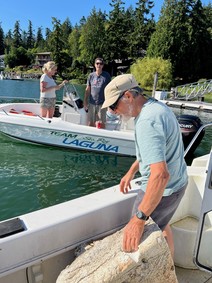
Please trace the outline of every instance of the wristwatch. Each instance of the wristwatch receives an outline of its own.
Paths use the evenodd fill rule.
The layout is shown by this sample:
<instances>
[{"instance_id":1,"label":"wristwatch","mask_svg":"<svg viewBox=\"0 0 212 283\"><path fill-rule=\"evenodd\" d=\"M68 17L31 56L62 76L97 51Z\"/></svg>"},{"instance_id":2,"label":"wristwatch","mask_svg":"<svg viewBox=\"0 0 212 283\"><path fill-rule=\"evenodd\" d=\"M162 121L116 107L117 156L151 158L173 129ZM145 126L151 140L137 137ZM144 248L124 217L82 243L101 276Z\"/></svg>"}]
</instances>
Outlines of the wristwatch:
<instances>
[{"instance_id":1,"label":"wristwatch","mask_svg":"<svg viewBox=\"0 0 212 283\"><path fill-rule=\"evenodd\" d=\"M143 212L138 210L136 214L137 218L141 220L145 220L145 221L149 219L149 216L146 216Z\"/></svg>"}]
</instances>

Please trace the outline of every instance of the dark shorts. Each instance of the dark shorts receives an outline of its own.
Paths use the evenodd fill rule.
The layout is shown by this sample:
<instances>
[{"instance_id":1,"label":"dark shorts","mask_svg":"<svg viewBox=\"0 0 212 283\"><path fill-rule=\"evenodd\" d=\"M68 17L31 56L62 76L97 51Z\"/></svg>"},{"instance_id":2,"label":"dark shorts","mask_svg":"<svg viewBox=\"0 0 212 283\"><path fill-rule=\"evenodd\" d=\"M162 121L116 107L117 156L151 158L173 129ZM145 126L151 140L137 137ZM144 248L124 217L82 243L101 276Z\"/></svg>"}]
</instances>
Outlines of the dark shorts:
<instances>
[{"instance_id":1,"label":"dark shorts","mask_svg":"<svg viewBox=\"0 0 212 283\"><path fill-rule=\"evenodd\" d=\"M187 185L187 183L185 186L178 191L174 193L169 196L164 196L156 208L150 216L153 220L159 227L162 231L163 231L171 219L175 212L185 192ZM138 207L142 200L145 193L141 190L139 190L138 194L135 201L132 213L133 216L137 211Z\"/></svg>"},{"instance_id":2,"label":"dark shorts","mask_svg":"<svg viewBox=\"0 0 212 283\"><path fill-rule=\"evenodd\" d=\"M41 108L43 108L50 109L55 107L56 102L56 98L42 98L44 97L40 98L40 104Z\"/></svg>"},{"instance_id":3,"label":"dark shorts","mask_svg":"<svg viewBox=\"0 0 212 283\"><path fill-rule=\"evenodd\" d=\"M102 105L97 105L89 104L88 111L88 116L89 122L93 125L95 125L96 120L97 121L102 121L105 125L106 121L106 116L107 108L101 109Z\"/></svg>"}]
</instances>

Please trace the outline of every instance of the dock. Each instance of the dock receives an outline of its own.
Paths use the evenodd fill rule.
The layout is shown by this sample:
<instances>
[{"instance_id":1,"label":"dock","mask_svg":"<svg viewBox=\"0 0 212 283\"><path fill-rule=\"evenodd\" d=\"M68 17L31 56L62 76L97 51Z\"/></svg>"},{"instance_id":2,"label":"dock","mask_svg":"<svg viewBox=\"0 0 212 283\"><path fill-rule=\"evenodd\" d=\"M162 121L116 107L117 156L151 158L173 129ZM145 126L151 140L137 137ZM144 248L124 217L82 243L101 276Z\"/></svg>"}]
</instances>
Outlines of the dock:
<instances>
[{"instance_id":1,"label":"dock","mask_svg":"<svg viewBox=\"0 0 212 283\"><path fill-rule=\"evenodd\" d=\"M168 106L173 107L184 109L195 110L207 112L212 113L212 105L211 103L207 103L202 101L191 101L173 100L159 100L164 103Z\"/></svg>"}]
</instances>

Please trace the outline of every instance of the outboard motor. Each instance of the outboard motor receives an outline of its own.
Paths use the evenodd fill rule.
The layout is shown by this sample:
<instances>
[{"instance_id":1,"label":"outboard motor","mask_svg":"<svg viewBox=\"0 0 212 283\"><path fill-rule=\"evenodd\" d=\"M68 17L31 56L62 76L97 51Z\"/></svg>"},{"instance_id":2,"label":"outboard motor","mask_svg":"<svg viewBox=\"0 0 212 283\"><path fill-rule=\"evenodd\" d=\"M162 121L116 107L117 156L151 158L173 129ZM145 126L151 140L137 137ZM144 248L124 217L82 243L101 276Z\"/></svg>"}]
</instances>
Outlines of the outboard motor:
<instances>
[{"instance_id":1,"label":"outboard motor","mask_svg":"<svg viewBox=\"0 0 212 283\"><path fill-rule=\"evenodd\" d=\"M180 126L181 131L184 145L184 148L185 150L199 129L203 124L199 117L192 115L181 115L177 117L178 122ZM201 132L190 149L188 153L188 154L192 154L196 149L204 136L205 132L203 129Z\"/></svg>"},{"instance_id":2,"label":"outboard motor","mask_svg":"<svg viewBox=\"0 0 212 283\"><path fill-rule=\"evenodd\" d=\"M53 117L60 117L61 115L60 111L58 110L60 110L58 104L57 106L56 104L54 113Z\"/></svg>"}]
</instances>

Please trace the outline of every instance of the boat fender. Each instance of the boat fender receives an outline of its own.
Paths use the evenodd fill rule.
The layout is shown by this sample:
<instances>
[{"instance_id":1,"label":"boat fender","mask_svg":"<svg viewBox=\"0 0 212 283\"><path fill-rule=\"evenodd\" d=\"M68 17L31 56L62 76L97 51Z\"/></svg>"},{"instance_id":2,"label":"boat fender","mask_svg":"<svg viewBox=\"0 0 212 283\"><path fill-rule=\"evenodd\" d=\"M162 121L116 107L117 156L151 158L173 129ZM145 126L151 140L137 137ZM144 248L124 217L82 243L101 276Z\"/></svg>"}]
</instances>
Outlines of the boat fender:
<instances>
[{"instance_id":1,"label":"boat fender","mask_svg":"<svg viewBox=\"0 0 212 283\"><path fill-rule=\"evenodd\" d=\"M12 109L8 112L14 114L19 114L19 112L14 109Z\"/></svg>"},{"instance_id":2,"label":"boat fender","mask_svg":"<svg viewBox=\"0 0 212 283\"><path fill-rule=\"evenodd\" d=\"M25 110L24 110L21 112L25 115L32 116L36 116L33 112Z\"/></svg>"}]
</instances>

